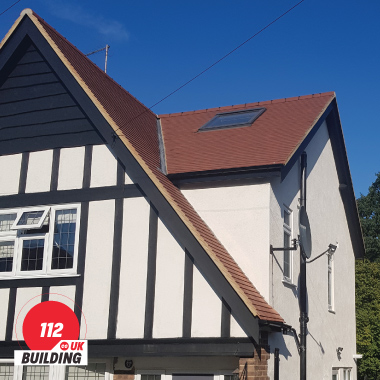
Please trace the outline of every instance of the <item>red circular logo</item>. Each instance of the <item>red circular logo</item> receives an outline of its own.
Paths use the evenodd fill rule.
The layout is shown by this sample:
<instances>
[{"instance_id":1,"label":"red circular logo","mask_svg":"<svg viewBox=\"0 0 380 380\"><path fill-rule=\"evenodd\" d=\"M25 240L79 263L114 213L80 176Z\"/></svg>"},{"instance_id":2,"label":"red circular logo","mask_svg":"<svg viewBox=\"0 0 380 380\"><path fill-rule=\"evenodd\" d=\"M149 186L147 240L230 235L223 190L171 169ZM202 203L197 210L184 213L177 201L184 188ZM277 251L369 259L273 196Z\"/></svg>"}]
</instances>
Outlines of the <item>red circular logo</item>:
<instances>
[{"instance_id":1,"label":"red circular logo","mask_svg":"<svg viewBox=\"0 0 380 380\"><path fill-rule=\"evenodd\" d=\"M60 344L60 348L64 351L65 351L69 348L69 344L67 342L63 342Z\"/></svg>"},{"instance_id":2,"label":"red circular logo","mask_svg":"<svg viewBox=\"0 0 380 380\"><path fill-rule=\"evenodd\" d=\"M28 312L24 320L22 328L24 339L28 347L32 350L51 350L61 340L78 340L80 328L78 320L74 312L67 306L61 302L53 301L47 301L36 305ZM61 346L66 343L68 348L67 342L63 342Z\"/></svg>"}]
</instances>

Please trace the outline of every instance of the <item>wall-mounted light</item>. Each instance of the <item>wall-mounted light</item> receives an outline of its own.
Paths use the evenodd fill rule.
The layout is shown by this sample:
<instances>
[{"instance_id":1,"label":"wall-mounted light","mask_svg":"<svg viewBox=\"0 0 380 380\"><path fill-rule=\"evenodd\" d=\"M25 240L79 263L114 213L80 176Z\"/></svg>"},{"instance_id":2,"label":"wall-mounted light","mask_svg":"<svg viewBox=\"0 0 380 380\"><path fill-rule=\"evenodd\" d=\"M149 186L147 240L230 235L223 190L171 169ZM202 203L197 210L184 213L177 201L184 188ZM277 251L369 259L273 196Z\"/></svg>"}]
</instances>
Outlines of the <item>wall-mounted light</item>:
<instances>
[{"instance_id":1,"label":"wall-mounted light","mask_svg":"<svg viewBox=\"0 0 380 380\"><path fill-rule=\"evenodd\" d=\"M337 353L338 360L341 360L341 356L343 349L342 347L338 347L336 351Z\"/></svg>"},{"instance_id":2,"label":"wall-mounted light","mask_svg":"<svg viewBox=\"0 0 380 380\"><path fill-rule=\"evenodd\" d=\"M327 250L323 252L319 255L313 259L306 262L308 264L316 260L327 253L327 254L331 255L335 253L337 249L338 245L338 243L334 244L330 243Z\"/></svg>"}]
</instances>

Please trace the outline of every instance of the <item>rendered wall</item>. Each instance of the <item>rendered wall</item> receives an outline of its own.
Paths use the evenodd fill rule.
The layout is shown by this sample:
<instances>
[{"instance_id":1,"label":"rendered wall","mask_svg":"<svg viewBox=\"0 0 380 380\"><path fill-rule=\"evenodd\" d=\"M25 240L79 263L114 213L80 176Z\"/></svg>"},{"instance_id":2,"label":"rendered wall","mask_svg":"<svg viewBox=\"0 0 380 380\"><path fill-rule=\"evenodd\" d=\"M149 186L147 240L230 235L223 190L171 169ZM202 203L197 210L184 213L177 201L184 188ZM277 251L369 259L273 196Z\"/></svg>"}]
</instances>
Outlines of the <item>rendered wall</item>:
<instances>
[{"instance_id":1,"label":"rendered wall","mask_svg":"<svg viewBox=\"0 0 380 380\"><path fill-rule=\"evenodd\" d=\"M250 280L268 302L270 294L269 283L269 213L270 187L269 183L261 182L256 184L207 188L182 189L183 193L201 217L208 225Z\"/></svg>"},{"instance_id":2,"label":"rendered wall","mask_svg":"<svg viewBox=\"0 0 380 380\"><path fill-rule=\"evenodd\" d=\"M307 348L307 370L308 378L331 379L333 367L352 367L351 378L356 380L356 365L352 355L356 353L355 322L355 260L344 209L339 190L339 184L327 127L324 122L306 149L308 165L307 172L307 210L311 226L313 250L311 259L327 249L329 244L340 244L334 256L334 292L335 304L333 313L328 310L327 263L327 254L307 266L308 309L310 321L308 325ZM294 235L298 235L298 218L300 171L298 162L283 182L273 181L271 199L271 243L275 246L280 246L283 242L283 215L282 210L284 204L293 210ZM283 282L282 268L283 264L282 252L276 253L271 263L273 274L271 282L271 302L275 309L282 315L286 322L294 327L299 332L298 280L299 270L299 249L294 254L294 286L290 286ZM294 337L271 334L269 341L272 355L269 364L270 375L273 380L273 353L275 348L280 348L280 379L285 380L299 379L299 359ZM336 351L338 347L343 347L340 361Z\"/></svg>"}]
</instances>

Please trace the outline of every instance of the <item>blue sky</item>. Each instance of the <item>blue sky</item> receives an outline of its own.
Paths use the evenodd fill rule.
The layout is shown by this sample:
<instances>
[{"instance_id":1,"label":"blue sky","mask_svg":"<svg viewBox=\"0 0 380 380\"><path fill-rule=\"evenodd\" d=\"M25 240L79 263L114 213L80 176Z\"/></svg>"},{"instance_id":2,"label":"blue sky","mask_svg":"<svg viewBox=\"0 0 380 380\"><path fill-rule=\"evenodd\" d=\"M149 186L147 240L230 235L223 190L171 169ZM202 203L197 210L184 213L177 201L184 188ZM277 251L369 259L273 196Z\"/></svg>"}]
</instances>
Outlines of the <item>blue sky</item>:
<instances>
[{"instance_id":1,"label":"blue sky","mask_svg":"<svg viewBox=\"0 0 380 380\"><path fill-rule=\"evenodd\" d=\"M295 9L219 64L153 109L156 114L184 111L303 95L328 91L336 92L356 196L366 193L380 167L380 124L377 111L380 107L380 2L376 0L306 0ZM245 0L194 0L188 1L160 0L139 1L125 0L92 1L62 0L22 0L0 17L0 36L4 36L23 8L31 8L86 54L110 44L108 74L146 105L151 106L223 56L294 5L298 1L284 0L249 1ZM103 68L104 53L98 53L91 58ZM0 13L15 2L13 0L1 0Z\"/></svg>"}]
</instances>

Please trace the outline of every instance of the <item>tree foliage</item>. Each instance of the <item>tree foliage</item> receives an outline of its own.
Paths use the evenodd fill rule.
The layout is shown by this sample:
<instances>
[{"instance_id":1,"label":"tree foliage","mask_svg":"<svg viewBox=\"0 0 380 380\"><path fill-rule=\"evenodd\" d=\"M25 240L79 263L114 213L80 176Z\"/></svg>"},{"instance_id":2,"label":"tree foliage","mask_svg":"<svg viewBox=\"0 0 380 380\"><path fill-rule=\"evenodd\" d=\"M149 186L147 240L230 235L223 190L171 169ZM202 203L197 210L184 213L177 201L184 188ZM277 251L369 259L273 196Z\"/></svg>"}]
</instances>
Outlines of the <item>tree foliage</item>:
<instances>
[{"instance_id":1,"label":"tree foliage","mask_svg":"<svg viewBox=\"0 0 380 380\"><path fill-rule=\"evenodd\" d=\"M380 262L380 173L377 173L377 178L369 188L369 192L366 196L362 195L357 201L358 208L366 249L366 258L371 261L376 261Z\"/></svg>"},{"instance_id":2,"label":"tree foliage","mask_svg":"<svg viewBox=\"0 0 380 380\"><path fill-rule=\"evenodd\" d=\"M366 374L369 379L376 379L380 374L380 262L371 262L367 260L356 262L356 314L357 336L357 352L363 354L363 358L359 360L358 373L361 380Z\"/></svg>"},{"instance_id":3,"label":"tree foliage","mask_svg":"<svg viewBox=\"0 0 380 380\"><path fill-rule=\"evenodd\" d=\"M366 247L366 260L356 262L356 312L357 334L357 352L363 354L363 358L358 361L358 371L359 379L375 379L380 378L380 173L378 173L375 181L370 187L367 196L362 195L357 201L358 210L361 222L364 239Z\"/></svg>"}]
</instances>

